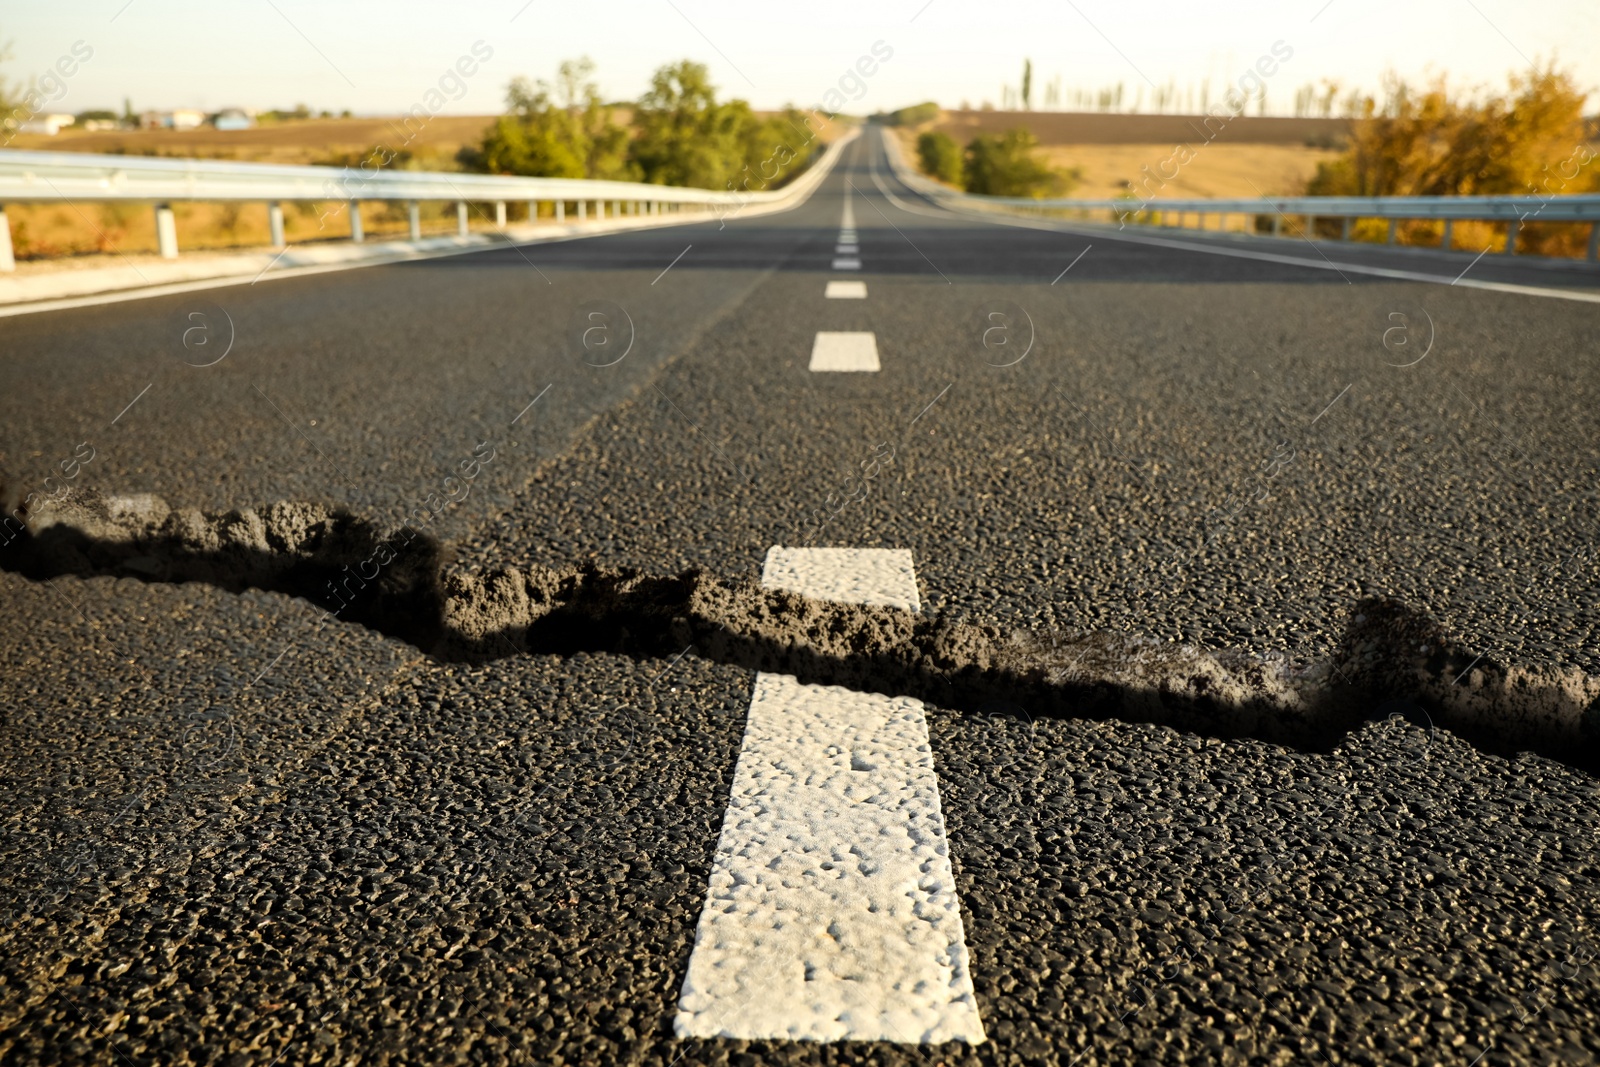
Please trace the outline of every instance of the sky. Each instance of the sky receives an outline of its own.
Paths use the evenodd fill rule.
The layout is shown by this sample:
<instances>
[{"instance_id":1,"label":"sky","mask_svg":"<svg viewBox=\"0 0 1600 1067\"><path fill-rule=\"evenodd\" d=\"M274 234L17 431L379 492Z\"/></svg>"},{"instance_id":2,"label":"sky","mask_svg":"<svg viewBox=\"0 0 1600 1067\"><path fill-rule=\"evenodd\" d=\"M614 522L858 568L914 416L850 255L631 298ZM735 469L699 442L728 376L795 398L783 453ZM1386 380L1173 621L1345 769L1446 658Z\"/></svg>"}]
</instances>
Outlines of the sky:
<instances>
[{"instance_id":1,"label":"sky","mask_svg":"<svg viewBox=\"0 0 1600 1067\"><path fill-rule=\"evenodd\" d=\"M1036 108L1048 82L1059 77L1066 92L1125 84L1127 97L1169 81L1197 87L1209 77L1213 95L1276 46L1291 53L1268 82L1268 111L1289 114L1296 88L1328 78L1373 91L1390 68L1413 81L1444 73L1459 84L1504 87L1508 73L1553 56L1590 91L1600 91L1600 3L1589 0L1249 0L1217 4L1107 0L809 0L804 4L751 0L459 0L455 2L336 0L39 0L0 7L0 43L9 42L11 55L0 74L12 87L44 74L78 50L50 110L120 109L126 96L136 108L293 107L395 115L427 99L437 113L486 114L502 111L506 84L513 76L550 77L561 60L587 54L595 60L603 97L636 98L658 65L686 57L707 63L720 90L763 108L815 105L842 82L848 113L868 113L932 99L947 107L1002 102L1002 85L1017 85L1025 57L1033 62ZM868 62L870 77L849 73L875 48L888 59ZM451 74L462 55L472 75Z\"/></svg>"}]
</instances>

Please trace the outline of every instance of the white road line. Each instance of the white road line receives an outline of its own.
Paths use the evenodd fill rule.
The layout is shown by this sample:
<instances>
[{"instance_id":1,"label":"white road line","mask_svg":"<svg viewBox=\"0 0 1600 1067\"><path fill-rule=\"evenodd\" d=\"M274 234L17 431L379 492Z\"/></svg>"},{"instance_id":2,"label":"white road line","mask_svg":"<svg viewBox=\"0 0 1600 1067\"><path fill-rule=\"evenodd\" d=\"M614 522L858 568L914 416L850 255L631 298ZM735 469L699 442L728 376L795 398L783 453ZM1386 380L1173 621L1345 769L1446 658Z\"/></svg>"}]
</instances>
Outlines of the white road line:
<instances>
[{"instance_id":1,"label":"white road line","mask_svg":"<svg viewBox=\"0 0 1600 1067\"><path fill-rule=\"evenodd\" d=\"M922 702L801 683L791 676L761 673L756 677L749 718L675 1022L678 1037L833 1041L982 1042L985 1035L976 1002ZM789 549L774 547L768 554L762 585L825 599L916 608L919 599L909 550Z\"/></svg>"},{"instance_id":2,"label":"white road line","mask_svg":"<svg viewBox=\"0 0 1600 1067\"><path fill-rule=\"evenodd\" d=\"M865 299L867 295L867 287L864 281L834 280L827 283L825 291L825 297L831 299Z\"/></svg>"},{"instance_id":3,"label":"white road line","mask_svg":"<svg viewBox=\"0 0 1600 1067\"><path fill-rule=\"evenodd\" d=\"M859 270L861 267L861 262L859 258L835 258L832 262L832 269L837 270Z\"/></svg>"},{"instance_id":4,"label":"white road line","mask_svg":"<svg viewBox=\"0 0 1600 1067\"><path fill-rule=\"evenodd\" d=\"M881 370L874 332L837 332L823 331L816 334L808 370L815 372L876 372Z\"/></svg>"},{"instance_id":5,"label":"white road line","mask_svg":"<svg viewBox=\"0 0 1600 1067\"><path fill-rule=\"evenodd\" d=\"M773 546L765 558L762 580L763 588L797 592L814 599L920 611L920 599L911 551L902 549L788 548Z\"/></svg>"},{"instance_id":6,"label":"white road line","mask_svg":"<svg viewBox=\"0 0 1600 1067\"><path fill-rule=\"evenodd\" d=\"M836 244L835 253L841 255L859 255L859 244L854 242L845 242Z\"/></svg>"}]
</instances>

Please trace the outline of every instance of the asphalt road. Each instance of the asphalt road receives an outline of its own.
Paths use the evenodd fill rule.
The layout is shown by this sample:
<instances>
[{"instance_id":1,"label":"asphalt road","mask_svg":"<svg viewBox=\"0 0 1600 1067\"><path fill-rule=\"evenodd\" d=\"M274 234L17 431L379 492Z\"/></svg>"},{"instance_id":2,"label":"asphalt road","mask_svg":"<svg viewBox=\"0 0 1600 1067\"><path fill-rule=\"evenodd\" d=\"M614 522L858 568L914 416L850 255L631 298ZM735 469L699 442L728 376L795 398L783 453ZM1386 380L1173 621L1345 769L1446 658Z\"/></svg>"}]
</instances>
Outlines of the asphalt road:
<instances>
[{"instance_id":1,"label":"asphalt road","mask_svg":"<svg viewBox=\"0 0 1600 1067\"><path fill-rule=\"evenodd\" d=\"M136 567L119 576L0 574L4 588L0 834L7 912L0 948L0 1057L15 1063L1245 1063L1562 1064L1600 1061L1600 789L1592 772L1551 757L1494 755L1372 700L1371 721L1332 750L1206 736L1138 722L1045 715L1009 702L927 710L978 1004L989 1039L979 1046L677 1040L672 1025L751 697L752 671L702 655L538 650L461 663L283 593L154 580ZM614 566L751 581L773 544L910 548L926 614L1003 632L1112 632L1244 653L1291 668L1335 653L1364 597L1397 599L1502 666L1600 674L1598 304L1446 284L1456 276L1595 292L1593 273L1472 258L1000 223L941 212L895 180L871 129L795 211L9 319L0 342L0 471L12 498L90 446L71 485L214 512L299 500L343 507L382 526L417 512L486 444L494 455L427 527L457 568ZM824 375L807 370L817 331L872 331L882 371ZM860 236L860 270L832 269L846 197ZM1327 269L1336 262L1430 273L1438 285ZM1172 242L1303 257L1306 267L1172 246ZM824 299L836 278L866 281L867 300Z\"/></svg>"}]
</instances>

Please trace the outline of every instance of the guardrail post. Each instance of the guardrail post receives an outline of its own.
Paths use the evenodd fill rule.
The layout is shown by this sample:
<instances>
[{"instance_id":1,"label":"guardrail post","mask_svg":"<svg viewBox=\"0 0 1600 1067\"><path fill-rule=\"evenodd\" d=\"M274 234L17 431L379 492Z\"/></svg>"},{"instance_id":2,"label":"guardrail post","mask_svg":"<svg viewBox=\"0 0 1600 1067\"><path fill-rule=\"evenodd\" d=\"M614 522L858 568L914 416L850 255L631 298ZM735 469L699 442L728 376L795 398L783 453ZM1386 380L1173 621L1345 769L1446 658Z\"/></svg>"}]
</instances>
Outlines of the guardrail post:
<instances>
[{"instance_id":1,"label":"guardrail post","mask_svg":"<svg viewBox=\"0 0 1600 1067\"><path fill-rule=\"evenodd\" d=\"M161 256L167 259L177 259L178 251L175 217L169 204L159 202L155 209L158 245Z\"/></svg>"},{"instance_id":2,"label":"guardrail post","mask_svg":"<svg viewBox=\"0 0 1600 1067\"><path fill-rule=\"evenodd\" d=\"M497 201L495 205L496 211L496 223L497 227L504 229L507 223L507 210L505 201Z\"/></svg>"},{"instance_id":3,"label":"guardrail post","mask_svg":"<svg viewBox=\"0 0 1600 1067\"><path fill-rule=\"evenodd\" d=\"M1600 221L1592 223L1588 245L1587 256L1588 260L1592 262L1600 261ZM9 249L9 237L0 233L0 241L7 241L7 252ZM0 209L0 215L3 215L3 209ZM0 269L5 269L1 265Z\"/></svg>"},{"instance_id":4,"label":"guardrail post","mask_svg":"<svg viewBox=\"0 0 1600 1067\"><path fill-rule=\"evenodd\" d=\"M11 272L15 270L15 263L9 222L3 205L0 205L0 272Z\"/></svg>"},{"instance_id":5,"label":"guardrail post","mask_svg":"<svg viewBox=\"0 0 1600 1067\"><path fill-rule=\"evenodd\" d=\"M1272 236L1277 237L1281 236L1282 214L1275 211L1272 217Z\"/></svg>"},{"instance_id":6,"label":"guardrail post","mask_svg":"<svg viewBox=\"0 0 1600 1067\"><path fill-rule=\"evenodd\" d=\"M350 228L350 235L353 243L362 243L364 239L364 230L361 215L360 201L352 200L349 204Z\"/></svg>"},{"instance_id":7,"label":"guardrail post","mask_svg":"<svg viewBox=\"0 0 1600 1067\"><path fill-rule=\"evenodd\" d=\"M1387 238L1386 243L1393 246L1396 243L1398 219L1392 218L1388 220Z\"/></svg>"},{"instance_id":8,"label":"guardrail post","mask_svg":"<svg viewBox=\"0 0 1600 1067\"><path fill-rule=\"evenodd\" d=\"M566 202L558 199L555 203L555 210L554 215L556 223L563 223L565 220L565 212Z\"/></svg>"},{"instance_id":9,"label":"guardrail post","mask_svg":"<svg viewBox=\"0 0 1600 1067\"><path fill-rule=\"evenodd\" d=\"M1347 242L1351 239L1352 223L1353 221L1351 217L1347 216L1342 219L1341 232L1341 240Z\"/></svg>"},{"instance_id":10,"label":"guardrail post","mask_svg":"<svg viewBox=\"0 0 1600 1067\"><path fill-rule=\"evenodd\" d=\"M1508 255L1515 255L1516 241L1520 226L1520 219L1512 219L1508 224L1506 240L1503 252Z\"/></svg>"},{"instance_id":11,"label":"guardrail post","mask_svg":"<svg viewBox=\"0 0 1600 1067\"><path fill-rule=\"evenodd\" d=\"M465 201L457 201L457 220L458 236L464 237L468 235L468 208Z\"/></svg>"},{"instance_id":12,"label":"guardrail post","mask_svg":"<svg viewBox=\"0 0 1600 1067\"><path fill-rule=\"evenodd\" d=\"M1452 250L1453 240L1453 219L1445 219L1441 241L1441 250L1448 251Z\"/></svg>"},{"instance_id":13,"label":"guardrail post","mask_svg":"<svg viewBox=\"0 0 1600 1067\"><path fill-rule=\"evenodd\" d=\"M276 248L283 248L286 244L284 228L284 220L281 203L277 201L272 201L268 203L270 246Z\"/></svg>"},{"instance_id":14,"label":"guardrail post","mask_svg":"<svg viewBox=\"0 0 1600 1067\"><path fill-rule=\"evenodd\" d=\"M417 241L421 239L420 213L420 205L416 200L408 201L408 212L409 234L410 240Z\"/></svg>"}]
</instances>

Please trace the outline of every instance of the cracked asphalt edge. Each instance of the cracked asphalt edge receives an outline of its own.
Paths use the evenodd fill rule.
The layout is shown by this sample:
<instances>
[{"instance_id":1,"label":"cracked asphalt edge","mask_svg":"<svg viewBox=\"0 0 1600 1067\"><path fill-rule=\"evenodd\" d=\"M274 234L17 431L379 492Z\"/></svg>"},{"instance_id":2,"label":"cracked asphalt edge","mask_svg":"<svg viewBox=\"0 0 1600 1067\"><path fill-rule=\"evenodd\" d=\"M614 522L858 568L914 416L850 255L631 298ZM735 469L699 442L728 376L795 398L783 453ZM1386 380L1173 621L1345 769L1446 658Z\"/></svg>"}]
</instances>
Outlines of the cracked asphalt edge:
<instances>
[{"instance_id":1,"label":"cracked asphalt edge","mask_svg":"<svg viewBox=\"0 0 1600 1067\"><path fill-rule=\"evenodd\" d=\"M1010 631L885 608L824 602L694 570L666 576L592 565L557 571L534 562L491 568L458 565L450 547L407 525L386 530L343 509L295 501L218 513L173 508L152 493L112 497L74 488L35 504L31 498L0 520L0 567L40 581L64 575L130 577L153 582L201 581L234 592L256 587L307 599L323 608L322 621L352 621L408 642L441 661L481 662L511 655L597 651L646 656L691 652L709 659L858 690L915 696L955 710L1003 701L1035 714L1153 723L1221 738L1247 737L1326 752L1365 720L1399 715L1427 729L1447 729L1485 750L1507 756L1526 749L1591 771L1600 766L1600 679L1578 669L1506 662L1466 647L1422 611L1394 600L1371 598L1352 604L1338 649L1330 659L1296 662L1117 633Z\"/></svg>"}]
</instances>

